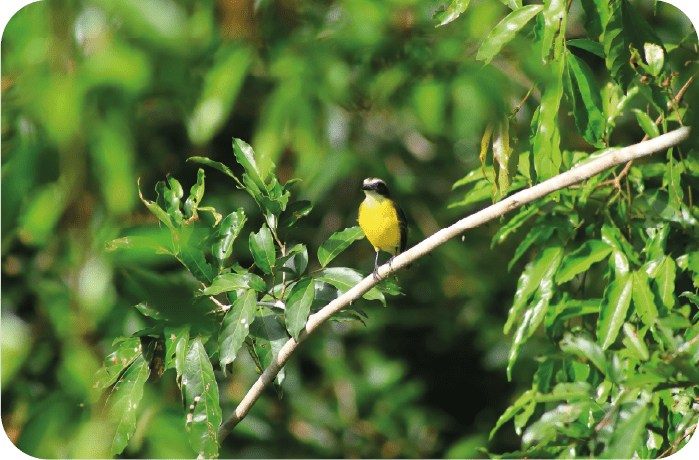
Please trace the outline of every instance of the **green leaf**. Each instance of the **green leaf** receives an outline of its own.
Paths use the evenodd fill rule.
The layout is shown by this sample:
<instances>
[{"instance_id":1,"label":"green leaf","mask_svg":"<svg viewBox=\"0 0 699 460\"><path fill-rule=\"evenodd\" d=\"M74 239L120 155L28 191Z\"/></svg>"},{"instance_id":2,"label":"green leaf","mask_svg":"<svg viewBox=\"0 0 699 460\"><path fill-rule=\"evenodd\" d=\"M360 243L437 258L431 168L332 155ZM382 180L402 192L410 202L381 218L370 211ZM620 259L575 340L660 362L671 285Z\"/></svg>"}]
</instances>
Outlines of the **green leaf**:
<instances>
[{"instance_id":1,"label":"green leaf","mask_svg":"<svg viewBox=\"0 0 699 460\"><path fill-rule=\"evenodd\" d=\"M515 296L515 304L512 308L505 329L509 329L518 315L513 315L514 311L521 310L517 303L527 302L528 292L533 289L536 293L531 303L524 313L513 338L512 346L509 354L507 371L509 380L513 366L525 341L532 336L543 320L548 309L549 302L553 294L553 279L561 260L563 251L560 247L547 248L533 263L532 267L523 274L518 285L518 290ZM531 284L538 279L535 286Z\"/></svg>"},{"instance_id":2,"label":"green leaf","mask_svg":"<svg viewBox=\"0 0 699 460\"><path fill-rule=\"evenodd\" d=\"M432 17L439 22L438 26L443 26L453 21L459 17L463 12L465 12L471 0L452 0L452 2L447 6L445 10L436 12Z\"/></svg>"},{"instance_id":3,"label":"green leaf","mask_svg":"<svg viewBox=\"0 0 699 460\"><path fill-rule=\"evenodd\" d=\"M652 327L658 317L655 298L650 286L650 279L645 271L633 271L633 299L635 310L645 325Z\"/></svg>"},{"instance_id":4,"label":"green leaf","mask_svg":"<svg viewBox=\"0 0 699 460\"><path fill-rule=\"evenodd\" d=\"M189 339L189 335L190 325L184 325L180 326L174 327L164 326L165 349L165 359L164 368L169 369L173 361L173 356L175 356L178 348L181 348L183 342L185 347ZM177 368L178 380L182 371L181 367Z\"/></svg>"},{"instance_id":5,"label":"green leaf","mask_svg":"<svg viewBox=\"0 0 699 460\"><path fill-rule=\"evenodd\" d=\"M675 288L676 266L675 261L669 256L664 256L647 271L649 276L652 280L651 285L651 289L659 298L664 306L668 311L673 309L675 305L675 299L674 292Z\"/></svg>"},{"instance_id":6,"label":"green leaf","mask_svg":"<svg viewBox=\"0 0 699 460\"><path fill-rule=\"evenodd\" d=\"M165 247L165 245L161 244L156 240L148 237L134 236L127 236L107 242L105 244L105 251L114 251L118 249L149 249L153 250L158 254L168 254L172 255L172 252Z\"/></svg>"},{"instance_id":7,"label":"green leaf","mask_svg":"<svg viewBox=\"0 0 699 460\"><path fill-rule=\"evenodd\" d=\"M515 232L518 229L531 217L539 213L539 209L533 205L529 207L522 207L517 215L516 215L505 224L501 228L491 240L491 249L497 244L502 243L510 234Z\"/></svg>"},{"instance_id":8,"label":"green leaf","mask_svg":"<svg viewBox=\"0 0 699 460\"><path fill-rule=\"evenodd\" d=\"M220 171L232 178L236 180L236 181L242 189L243 186L239 179L235 175L231 169L222 163L214 161L206 157L193 156L185 160L189 162L189 161L202 164L211 167Z\"/></svg>"},{"instance_id":9,"label":"green leaf","mask_svg":"<svg viewBox=\"0 0 699 460\"><path fill-rule=\"evenodd\" d=\"M609 14L608 7L608 0L581 0L581 4L585 14L585 21L584 26L588 33L589 38L596 39L603 33L604 27L607 23ZM602 51L602 55L600 57L605 58L604 51Z\"/></svg>"},{"instance_id":10,"label":"green leaf","mask_svg":"<svg viewBox=\"0 0 699 460\"><path fill-rule=\"evenodd\" d=\"M632 403L623 405L620 411L619 417L620 423L614 430L609 444L606 450L601 454L599 458L607 458L611 459L620 458L632 458L635 452L641 452L646 433L646 424L650 421L651 413L651 407L641 401L637 401Z\"/></svg>"},{"instance_id":11,"label":"green leaf","mask_svg":"<svg viewBox=\"0 0 699 460\"><path fill-rule=\"evenodd\" d=\"M613 248L604 242L599 240L588 240L581 247L569 255L565 257L557 274L556 279L557 284L561 284L571 280L577 275L588 270L592 264L602 261L612 252Z\"/></svg>"},{"instance_id":12,"label":"green leaf","mask_svg":"<svg viewBox=\"0 0 699 460\"><path fill-rule=\"evenodd\" d=\"M242 165L245 170L247 175L260 191L266 190L262 174L258 167L252 147L242 140L234 137L233 142L234 153L238 162Z\"/></svg>"},{"instance_id":13,"label":"green leaf","mask_svg":"<svg viewBox=\"0 0 699 460\"><path fill-rule=\"evenodd\" d=\"M204 252L196 248L189 246L182 246L180 253L180 257L183 264L192 274L195 278L205 284L211 283L213 276L213 270L210 264L207 263L205 257Z\"/></svg>"},{"instance_id":14,"label":"green leaf","mask_svg":"<svg viewBox=\"0 0 699 460\"><path fill-rule=\"evenodd\" d=\"M552 74L551 78L544 87L540 106L532 119L531 126L534 133L532 142L532 151L534 155L534 166L540 182L559 174L561 165L560 138L560 133L557 121L560 103L563 93L563 85L564 59L560 57L553 59L550 64Z\"/></svg>"},{"instance_id":15,"label":"green leaf","mask_svg":"<svg viewBox=\"0 0 699 460\"><path fill-rule=\"evenodd\" d=\"M486 64L510 41L514 38L515 34L535 16L544 9L542 5L531 5L518 9L512 12L496 25L480 47L477 54L476 59L485 61Z\"/></svg>"},{"instance_id":16,"label":"green leaf","mask_svg":"<svg viewBox=\"0 0 699 460\"><path fill-rule=\"evenodd\" d=\"M607 365L607 360L601 347L596 343L583 336L575 336L568 332L566 332L564 338L560 343L561 350L567 353L571 353L589 360L604 374L606 373Z\"/></svg>"},{"instance_id":17,"label":"green leaf","mask_svg":"<svg viewBox=\"0 0 699 460\"><path fill-rule=\"evenodd\" d=\"M103 390L116 382L123 373L141 354L141 343L140 338L132 337L115 339L114 344L119 344L118 348L104 359L103 363L103 367L98 370L95 376L96 381L94 387L97 390Z\"/></svg>"},{"instance_id":18,"label":"green leaf","mask_svg":"<svg viewBox=\"0 0 699 460\"><path fill-rule=\"evenodd\" d=\"M219 335L219 350L221 367L223 368L235 360L242 345L249 332L249 328L255 313L257 298L257 292L249 288L242 296L237 298L225 316L222 323Z\"/></svg>"},{"instance_id":19,"label":"green leaf","mask_svg":"<svg viewBox=\"0 0 699 460\"><path fill-rule=\"evenodd\" d=\"M286 302L287 307L285 316L287 328L291 336L298 340L300 331L304 329L310 311L311 305L314 299L315 289L313 278L306 278L297 282L293 287Z\"/></svg>"},{"instance_id":20,"label":"green leaf","mask_svg":"<svg viewBox=\"0 0 699 460\"><path fill-rule=\"evenodd\" d=\"M577 381L575 382L563 382L556 384L551 393L542 395L537 395L536 400L539 402L546 402L562 400L572 401L581 400L589 400L594 394L592 387L589 383L581 381Z\"/></svg>"},{"instance_id":21,"label":"green leaf","mask_svg":"<svg viewBox=\"0 0 699 460\"><path fill-rule=\"evenodd\" d=\"M616 339L620 329L625 320L632 296L633 277L628 273L609 284L605 290L603 298L600 307L600 315L597 326L597 337L602 349L607 349Z\"/></svg>"},{"instance_id":22,"label":"green leaf","mask_svg":"<svg viewBox=\"0 0 699 460\"><path fill-rule=\"evenodd\" d=\"M639 335L634 326L627 322L623 326L623 331L625 335L623 342L632 355L643 361L647 361L650 355L642 336L639 337ZM634 285L634 291L636 288Z\"/></svg>"},{"instance_id":23,"label":"green leaf","mask_svg":"<svg viewBox=\"0 0 699 460\"><path fill-rule=\"evenodd\" d=\"M506 410L497 421L489 436L489 440L492 440L493 436L499 429L503 425L518 413L531 404L537 402L533 399L538 392L535 390L529 390L524 393L510 406Z\"/></svg>"},{"instance_id":24,"label":"green leaf","mask_svg":"<svg viewBox=\"0 0 699 460\"><path fill-rule=\"evenodd\" d=\"M251 232L249 240L250 249L256 264L264 273L271 274L275 264L275 250L271 232L267 226L264 225L257 234Z\"/></svg>"},{"instance_id":25,"label":"green leaf","mask_svg":"<svg viewBox=\"0 0 699 460\"><path fill-rule=\"evenodd\" d=\"M581 401L569 404L561 404L554 409L544 413L538 421L534 423L527 429L522 437L523 448L527 448L536 442L543 442L546 440L555 438L561 428L570 424L576 421L584 411L588 411L592 403L588 401Z\"/></svg>"},{"instance_id":26,"label":"green leaf","mask_svg":"<svg viewBox=\"0 0 699 460\"><path fill-rule=\"evenodd\" d=\"M626 92L636 73L630 64L631 56L630 46L641 53L646 43L653 43L662 48L662 41L658 38L653 29L633 6L629 4L627 0L611 0L609 3L610 17L604 31L604 43L607 67L612 76L621 87L622 91Z\"/></svg>"},{"instance_id":27,"label":"green leaf","mask_svg":"<svg viewBox=\"0 0 699 460\"><path fill-rule=\"evenodd\" d=\"M650 43L646 42L644 45L644 50L645 60L647 63L652 75L655 76L659 76L663 69L664 65L664 51L662 47L654 43Z\"/></svg>"},{"instance_id":28,"label":"green leaf","mask_svg":"<svg viewBox=\"0 0 699 460\"><path fill-rule=\"evenodd\" d=\"M217 261L219 268L219 272L225 268L225 264L232 252L233 243L240 233L247 219L243 209L239 208L238 210L228 215L222 222L213 243L213 254Z\"/></svg>"},{"instance_id":29,"label":"green leaf","mask_svg":"<svg viewBox=\"0 0 699 460\"><path fill-rule=\"evenodd\" d=\"M600 148L605 146L600 142L605 132L605 120L603 114L603 106L599 89L596 84L591 70L585 62L568 51L566 61L570 79L574 109L573 113L578 131L592 145Z\"/></svg>"},{"instance_id":30,"label":"green leaf","mask_svg":"<svg viewBox=\"0 0 699 460\"><path fill-rule=\"evenodd\" d=\"M344 267L333 268L324 268L317 272L314 277L317 280L324 281L331 284L339 289L343 293L349 290L362 280L366 275L357 270ZM386 306L385 296L375 287L363 295L363 298L370 300L379 300Z\"/></svg>"},{"instance_id":31,"label":"green leaf","mask_svg":"<svg viewBox=\"0 0 699 460\"><path fill-rule=\"evenodd\" d=\"M544 33L541 40L542 58L543 62L548 62L551 58L551 49L556 35L560 33L561 29L565 31L567 19L566 8L566 0L548 0L544 5L543 17L544 19Z\"/></svg>"},{"instance_id":32,"label":"green leaf","mask_svg":"<svg viewBox=\"0 0 699 460\"><path fill-rule=\"evenodd\" d=\"M358 225L335 233L318 248L318 260L322 267L326 267L328 263L348 247L355 241L364 237L364 233Z\"/></svg>"},{"instance_id":33,"label":"green leaf","mask_svg":"<svg viewBox=\"0 0 699 460\"><path fill-rule=\"evenodd\" d=\"M313 207L310 201L304 200L300 200L290 204L285 210L284 212L286 216L281 221L279 228L288 228L292 226L300 219L305 216L309 214Z\"/></svg>"},{"instance_id":34,"label":"green leaf","mask_svg":"<svg viewBox=\"0 0 699 460\"><path fill-rule=\"evenodd\" d=\"M201 291L200 295L207 296L213 296L225 292L236 291L240 289L246 290L251 288L257 291L262 292L266 291L266 286L264 280L255 274L245 274L227 273L216 277L210 286Z\"/></svg>"},{"instance_id":35,"label":"green leaf","mask_svg":"<svg viewBox=\"0 0 699 460\"><path fill-rule=\"evenodd\" d=\"M170 229L175 229L176 225L172 217L160 206L155 202L148 200L144 199L141 191L140 190L140 183L139 185L139 196L141 200L152 213L162 222ZM160 185L163 182L159 182Z\"/></svg>"},{"instance_id":36,"label":"green leaf","mask_svg":"<svg viewBox=\"0 0 699 460\"><path fill-rule=\"evenodd\" d=\"M253 339L254 349L260 361L260 367L264 370L278 354L281 349L288 339L288 336L283 326L277 316L268 312L268 308L260 307L260 313L256 316L250 328L250 335ZM281 386L285 377L285 372L283 367L275 379L276 384Z\"/></svg>"},{"instance_id":37,"label":"green leaf","mask_svg":"<svg viewBox=\"0 0 699 460\"><path fill-rule=\"evenodd\" d=\"M185 409L185 426L188 433L190 444L199 457L206 458L214 458L218 456L218 444L217 431L222 420L222 412L219 402L218 386L214 375L213 368L200 337L196 337L187 353L184 365L184 370L182 378L182 392Z\"/></svg>"},{"instance_id":38,"label":"green leaf","mask_svg":"<svg viewBox=\"0 0 699 460\"><path fill-rule=\"evenodd\" d=\"M553 276L560 262L562 250L560 247L551 247L540 253L536 258L526 266L518 282L514 303L509 312L507 321L504 327L504 333L508 334L512 326L526 304L532 296L540 287L543 281L546 276ZM550 271L553 267L553 272Z\"/></svg>"},{"instance_id":39,"label":"green leaf","mask_svg":"<svg viewBox=\"0 0 699 460\"><path fill-rule=\"evenodd\" d=\"M111 451L112 457L121 454L136 430L136 418L138 406L142 398L144 385L150 374L148 364L142 353L139 354L115 384L110 395L108 403L111 404L109 411L109 419L117 424L115 433L112 443Z\"/></svg>"},{"instance_id":40,"label":"green leaf","mask_svg":"<svg viewBox=\"0 0 699 460\"><path fill-rule=\"evenodd\" d=\"M631 109L635 114L639 124L647 136L650 138L658 137L660 135L659 128L646 112L638 109Z\"/></svg>"},{"instance_id":41,"label":"green leaf","mask_svg":"<svg viewBox=\"0 0 699 460\"><path fill-rule=\"evenodd\" d=\"M517 260L519 260L529 248L533 244L548 241L551 237L555 229L553 226L547 225L540 223L531 229L522 242L515 251L515 254L513 258L508 264L508 271L510 271Z\"/></svg>"},{"instance_id":42,"label":"green leaf","mask_svg":"<svg viewBox=\"0 0 699 460\"><path fill-rule=\"evenodd\" d=\"M605 58L604 49L603 45L601 43L588 39L574 39L570 40L566 40L566 47L575 47L589 52L603 59Z\"/></svg>"},{"instance_id":43,"label":"green leaf","mask_svg":"<svg viewBox=\"0 0 699 460\"><path fill-rule=\"evenodd\" d=\"M308 263L308 251L305 245L299 245L302 246L301 250L295 253L284 262L283 266L285 270L289 273L295 278L301 277L304 273L307 267Z\"/></svg>"}]
</instances>

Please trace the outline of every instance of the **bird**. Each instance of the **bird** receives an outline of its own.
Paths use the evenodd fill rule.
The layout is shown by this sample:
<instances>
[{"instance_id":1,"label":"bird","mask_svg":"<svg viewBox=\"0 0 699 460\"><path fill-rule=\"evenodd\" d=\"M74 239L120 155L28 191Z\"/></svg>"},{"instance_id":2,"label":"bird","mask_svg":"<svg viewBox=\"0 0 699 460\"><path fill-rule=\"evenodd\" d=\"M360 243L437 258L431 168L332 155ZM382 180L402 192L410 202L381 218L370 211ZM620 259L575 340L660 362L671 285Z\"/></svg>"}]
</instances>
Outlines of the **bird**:
<instances>
[{"instance_id":1,"label":"bird","mask_svg":"<svg viewBox=\"0 0 699 460\"><path fill-rule=\"evenodd\" d=\"M385 182L379 178L371 177L363 181L362 190L365 194L365 198L359 206L358 223L368 240L373 246L376 252L375 267L373 272L374 280L378 282L378 266L379 251L390 252L389 267L394 257L405 250L407 246L408 228L406 217L403 211L396 201L390 198L390 194Z\"/></svg>"}]
</instances>

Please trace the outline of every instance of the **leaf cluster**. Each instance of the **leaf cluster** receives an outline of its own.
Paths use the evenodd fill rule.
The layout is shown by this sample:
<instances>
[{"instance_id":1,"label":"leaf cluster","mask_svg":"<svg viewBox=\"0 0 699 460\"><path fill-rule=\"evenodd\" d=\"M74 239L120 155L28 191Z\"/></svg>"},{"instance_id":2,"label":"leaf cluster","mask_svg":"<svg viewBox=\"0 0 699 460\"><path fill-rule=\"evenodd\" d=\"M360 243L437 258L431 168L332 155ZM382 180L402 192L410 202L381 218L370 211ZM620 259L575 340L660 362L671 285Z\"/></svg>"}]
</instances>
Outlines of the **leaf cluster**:
<instances>
[{"instance_id":1,"label":"leaf cluster","mask_svg":"<svg viewBox=\"0 0 699 460\"><path fill-rule=\"evenodd\" d=\"M511 379L528 343L541 349L532 385L506 409L491 432L490 439L509 421L521 437L521 450L492 457L601 458L651 458L677 451L696 427L699 390L699 249L698 210L692 203L692 190L699 172L698 152L696 142L668 150L665 157L627 165L622 172L608 171L577 186L549 195L536 205L523 208L494 234L491 248L520 233L521 238L507 269L518 267L527 255L503 332L513 335L506 372ZM536 17L531 34L543 66L534 85L542 93L528 130L518 130L515 116L525 101L486 129L481 141L481 168L455 183L454 187L475 184L465 199L453 206L463 206L488 198L498 201L512 191L540 182L608 152L619 119L632 113L646 139L691 122L693 111L669 90L678 74L667 64L675 46L666 45L627 0L581 2L587 15L586 38L566 39L567 2L554 0L537 6L510 2L511 11L492 31L478 50L477 59L490 63ZM586 142L585 149L568 151L562 148L563 107L569 108L577 134ZM606 78L601 80L589 64L604 59ZM452 2L451 11L459 10L465 2ZM641 99L647 110L635 108Z\"/></svg>"},{"instance_id":2,"label":"leaf cluster","mask_svg":"<svg viewBox=\"0 0 699 460\"><path fill-rule=\"evenodd\" d=\"M109 418L118 421L111 448L113 456L121 453L135 432L137 408L149 375L158 378L171 368L181 390L184 407L183 421L192 448L202 456L209 458L218 456L217 430L223 419L215 370L225 377L232 362L243 352L248 353L260 374L270 364L285 343L303 333L308 316L345 292L366 276L365 272L345 267L329 267L330 262L364 234L359 227L348 228L332 235L318 250L319 270L308 272L308 250L304 244L288 244L289 230L313 209L311 203L303 200L290 203L292 180L282 186L274 173L261 173L252 147L240 139L233 139L234 159L245 169L240 180L227 165L202 157L193 157L188 160L219 170L234 180L237 187L251 195L265 219L258 231L250 230L248 247L254 263L249 267L240 266L232 252L233 244L248 222L244 209L240 208L224 217L211 207L201 206L205 188L205 170L199 169L196 182L186 200L182 185L173 176L156 184L156 201L147 200L139 191L142 202L160 220L160 237L123 237L107 243L107 250L147 249L174 257L186 270L186 276L164 276L142 270L129 277L133 292L140 293L141 301L134 307L151 321L149 327L115 340L115 351L107 357L97 376L95 399L106 390ZM385 302L385 294L395 295L401 292L388 281L364 294L365 299ZM339 321L367 318L366 313L353 304L332 319ZM285 374L283 367L275 378L275 386L281 398Z\"/></svg>"}]
</instances>

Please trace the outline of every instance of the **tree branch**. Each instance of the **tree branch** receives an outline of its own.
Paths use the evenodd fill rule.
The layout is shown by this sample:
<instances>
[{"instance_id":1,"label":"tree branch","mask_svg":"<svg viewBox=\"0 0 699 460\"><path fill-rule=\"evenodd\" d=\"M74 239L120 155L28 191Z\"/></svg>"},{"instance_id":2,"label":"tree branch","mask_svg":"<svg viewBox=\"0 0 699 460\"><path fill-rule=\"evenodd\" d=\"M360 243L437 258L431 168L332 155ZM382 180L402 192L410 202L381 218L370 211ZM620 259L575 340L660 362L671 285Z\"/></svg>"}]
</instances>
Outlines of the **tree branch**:
<instances>
[{"instance_id":1,"label":"tree branch","mask_svg":"<svg viewBox=\"0 0 699 460\"><path fill-rule=\"evenodd\" d=\"M407 265L430 252L450 239L458 236L466 230L480 226L526 204L531 203L553 192L583 181L613 167L669 148L680 143L689 136L690 127L684 127L644 142L612 151L601 157L563 173L527 189L522 190L437 232L403 253L395 257L391 264L394 271ZM377 284L371 275L317 312L309 316L305 329L301 331L298 341L293 338L289 339L272 362L253 385L233 413L218 429L218 438L220 444L234 427L245 417L265 389L273 380L302 342L332 316L362 296ZM381 280L391 272L387 263L379 267L378 274Z\"/></svg>"}]
</instances>

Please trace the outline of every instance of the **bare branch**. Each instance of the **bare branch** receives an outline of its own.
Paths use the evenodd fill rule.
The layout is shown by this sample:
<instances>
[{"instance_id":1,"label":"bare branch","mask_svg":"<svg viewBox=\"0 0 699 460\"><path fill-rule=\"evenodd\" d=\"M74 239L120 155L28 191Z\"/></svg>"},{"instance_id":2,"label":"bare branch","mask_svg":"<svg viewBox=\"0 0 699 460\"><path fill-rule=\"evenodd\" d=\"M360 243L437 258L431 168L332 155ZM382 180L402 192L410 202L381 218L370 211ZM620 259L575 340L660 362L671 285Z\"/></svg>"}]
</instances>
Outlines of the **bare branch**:
<instances>
[{"instance_id":1,"label":"bare branch","mask_svg":"<svg viewBox=\"0 0 699 460\"><path fill-rule=\"evenodd\" d=\"M508 197L437 232L410 249L394 258L391 265L394 271L413 262L447 241L460 235L465 231L496 219L513 210L542 198L553 192L583 181L615 166L667 149L680 143L689 136L690 127L684 127L644 142L609 152L603 156ZM247 414L265 389L275 378L278 373L302 342L332 316L359 298L377 284L372 276L368 276L351 289L317 312L309 316L305 329L301 331L298 341L293 338L289 339L272 362L253 385L230 417L218 428L219 444ZM379 279L385 278L391 272L387 263L378 269Z\"/></svg>"}]
</instances>

